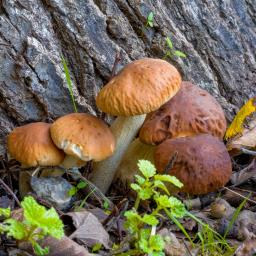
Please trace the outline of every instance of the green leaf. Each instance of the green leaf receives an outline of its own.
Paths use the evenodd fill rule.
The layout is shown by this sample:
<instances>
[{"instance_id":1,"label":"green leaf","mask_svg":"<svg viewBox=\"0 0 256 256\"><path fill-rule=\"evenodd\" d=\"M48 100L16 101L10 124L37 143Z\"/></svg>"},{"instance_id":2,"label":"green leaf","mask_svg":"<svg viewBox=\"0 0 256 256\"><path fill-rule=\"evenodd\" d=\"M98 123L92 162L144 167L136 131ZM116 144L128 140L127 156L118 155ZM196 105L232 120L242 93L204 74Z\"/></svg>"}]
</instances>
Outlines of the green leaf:
<instances>
[{"instance_id":1,"label":"green leaf","mask_svg":"<svg viewBox=\"0 0 256 256\"><path fill-rule=\"evenodd\" d=\"M138 163L138 167L141 172L144 176L144 177L149 178L153 177L156 173L156 169L155 167L150 161L146 160L139 160Z\"/></svg>"},{"instance_id":2,"label":"green leaf","mask_svg":"<svg viewBox=\"0 0 256 256\"><path fill-rule=\"evenodd\" d=\"M181 201L174 197L169 197L170 206L169 207L171 210L172 215L177 218L182 218L186 214L186 210L185 206Z\"/></svg>"},{"instance_id":3,"label":"green leaf","mask_svg":"<svg viewBox=\"0 0 256 256\"><path fill-rule=\"evenodd\" d=\"M179 188L183 187L183 185L175 176L167 175L156 175L155 174L154 179L157 180L163 181L171 183Z\"/></svg>"},{"instance_id":4,"label":"green leaf","mask_svg":"<svg viewBox=\"0 0 256 256\"><path fill-rule=\"evenodd\" d=\"M148 23L149 22L153 22L154 13L152 12L150 12L147 18Z\"/></svg>"},{"instance_id":5,"label":"green leaf","mask_svg":"<svg viewBox=\"0 0 256 256\"><path fill-rule=\"evenodd\" d=\"M141 218L137 212L133 210L129 210L124 213L124 215L127 219L127 220L124 225L126 229L130 230L131 233L135 233L139 231L139 229L138 227L141 222Z\"/></svg>"},{"instance_id":6,"label":"green leaf","mask_svg":"<svg viewBox=\"0 0 256 256\"><path fill-rule=\"evenodd\" d=\"M139 185L142 185L145 181L145 180L142 176L138 175L135 175L136 180Z\"/></svg>"},{"instance_id":7,"label":"green leaf","mask_svg":"<svg viewBox=\"0 0 256 256\"><path fill-rule=\"evenodd\" d=\"M167 188L163 182L159 180L155 180L154 183L154 187L159 188L166 192L166 194L170 195L169 194L169 192Z\"/></svg>"},{"instance_id":8,"label":"green leaf","mask_svg":"<svg viewBox=\"0 0 256 256\"><path fill-rule=\"evenodd\" d=\"M77 185L78 190L79 189L82 189L86 187L87 185L87 183L83 181L80 181Z\"/></svg>"},{"instance_id":9,"label":"green leaf","mask_svg":"<svg viewBox=\"0 0 256 256\"><path fill-rule=\"evenodd\" d=\"M74 97L72 86L72 84L69 71L65 58L63 56L61 57L64 70L66 78L67 84L68 84L68 88L70 95L73 105L74 111L77 112L77 109Z\"/></svg>"},{"instance_id":10,"label":"green leaf","mask_svg":"<svg viewBox=\"0 0 256 256\"><path fill-rule=\"evenodd\" d=\"M25 224L17 221L16 220L11 218L4 221L4 229L7 234L7 236L10 236L18 240L21 240L26 237L28 233Z\"/></svg>"},{"instance_id":11,"label":"green leaf","mask_svg":"<svg viewBox=\"0 0 256 256\"><path fill-rule=\"evenodd\" d=\"M150 236L149 243L151 249L155 251L162 251L164 248L165 243L164 242L163 238L159 235L152 235L154 236Z\"/></svg>"},{"instance_id":12,"label":"green leaf","mask_svg":"<svg viewBox=\"0 0 256 256\"><path fill-rule=\"evenodd\" d=\"M21 203L22 207L24 210L24 217L28 223L39 228L40 228L47 234L58 239L62 238L64 235L63 224L54 208L52 208L48 210L44 207L38 204L33 197L29 196L24 198L24 199Z\"/></svg>"},{"instance_id":13,"label":"green leaf","mask_svg":"<svg viewBox=\"0 0 256 256\"><path fill-rule=\"evenodd\" d=\"M152 28L153 28L153 22L152 21L148 21L148 25Z\"/></svg>"},{"instance_id":14,"label":"green leaf","mask_svg":"<svg viewBox=\"0 0 256 256\"><path fill-rule=\"evenodd\" d=\"M138 184L134 183L133 182L130 186L132 189L138 192L142 189L141 188Z\"/></svg>"},{"instance_id":15,"label":"green leaf","mask_svg":"<svg viewBox=\"0 0 256 256\"><path fill-rule=\"evenodd\" d=\"M76 194L78 190L76 190L78 189L74 186L73 185L71 189L69 189L68 194L68 196L72 196Z\"/></svg>"},{"instance_id":16,"label":"green leaf","mask_svg":"<svg viewBox=\"0 0 256 256\"><path fill-rule=\"evenodd\" d=\"M109 203L105 200L103 204L103 208L105 209L108 209L109 207Z\"/></svg>"},{"instance_id":17,"label":"green leaf","mask_svg":"<svg viewBox=\"0 0 256 256\"><path fill-rule=\"evenodd\" d=\"M181 51L177 50L175 50L174 53L174 55L178 56L176 57L186 58L186 54Z\"/></svg>"},{"instance_id":18,"label":"green leaf","mask_svg":"<svg viewBox=\"0 0 256 256\"><path fill-rule=\"evenodd\" d=\"M171 49L173 48L173 44L170 38L168 37L166 37L166 42L168 47Z\"/></svg>"},{"instance_id":19,"label":"green leaf","mask_svg":"<svg viewBox=\"0 0 256 256\"><path fill-rule=\"evenodd\" d=\"M141 220L145 223L149 225L154 226L158 225L159 222L156 217L155 217L151 215L145 214Z\"/></svg>"},{"instance_id":20,"label":"green leaf","mask_svg":"<svg viewBox=\"0 0 256 256\"><path fill-rule=\"evenodd\" d=\"M141 229L139 235L140 239L138 244L140 249L145 253L150 253L151 251L149 247L149 243L150 231L149 229Z\"/></svg>"},{"instance_id":21,"label":"green leaf","mask_svg":"<svg viewBox=\"0 0 256 256\"><path fill-rule=\"evenodd\" d=\"M93 245L92 250L93 253L98 251L102 248L102 244L101 243L97 243Z\"/></svg>"},{"instance_id":22,"label":"green leaf","mask_svg":"<svg viewBox=\"0 0 256 256\"><path fill-rule=\"evenodd\" d=\"M152 188L145 188L141 189L139 192L138 190L138 194L140 198L140 199L145 200L150 199L154 192Z\"/></svg>"},{"instance_id":23,"label":"green leaf","mask_svg":"<svg viewBox=\"0 0 256 256\"><path fill-rule=\"evenodd\" d=\"M11 214L11 212L10 208L0 208L0 216L2 216L6 218L9 218Z\"/></svg>"},{"instance_id":24,"label":"green leaf","mask_svg":"<svg viewBox=\"0 0 256 256\"><path fill-rule=\"evenodd\" d=\"M157 194L154 198L158 206L162 208L162 209L166 208L170 208L171 207L171 203L168 196L166 195L159 195Z\"/></svg>"},{"instance_id":25,"label":"green leaf","mask_svg":"<svg viewBox=\"0 0 256 256\"><path fill-rule=\"evenodd\" d=\"M42 248L36 241L34 244L33 242L33 247L36 254L37 255L41 256L48 255L49 253L49 247Z\"/></svg>"}]
</instances>

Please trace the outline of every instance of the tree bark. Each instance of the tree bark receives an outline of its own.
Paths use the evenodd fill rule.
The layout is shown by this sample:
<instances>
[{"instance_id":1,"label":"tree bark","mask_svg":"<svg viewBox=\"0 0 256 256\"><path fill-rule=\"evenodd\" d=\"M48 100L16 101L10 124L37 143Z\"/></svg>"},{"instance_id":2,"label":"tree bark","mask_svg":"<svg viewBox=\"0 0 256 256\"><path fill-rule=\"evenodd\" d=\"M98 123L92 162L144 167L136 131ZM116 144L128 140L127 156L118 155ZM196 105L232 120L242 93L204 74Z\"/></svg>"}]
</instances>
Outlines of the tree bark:
<instances>
[{"instance_id":1,"label":"tree bark","mask_svg":"<svg viewBox=\"0 0 256 256\"><path fill-rule=\"evenodd\" d=\"M95 97L100 88L106 83L109 78L117 50L122 52L123 59L118 68L133 60L147 56L163 58L167 50L165 39L169 35L176 49L187 53L187 58L183 59L174 57L167 59L178 68L184 80L189 80L210 92L222 105L229 121L237 109L249 98L256 95L256 58L255 54L256 36L255 28L256 24L256 7L253 0L206 0L202 1L192 0L147 0L0 0L0 155L4 153L4 143L7 133L14 127L30 122L56 118L73 110L61 62L62 53L68 62L73 84L74 92L79 111L96 115L100 114L95 105ZM146 18L151 10L154 14L154 28L145 28Z\"/></svg>"}]
</instances>

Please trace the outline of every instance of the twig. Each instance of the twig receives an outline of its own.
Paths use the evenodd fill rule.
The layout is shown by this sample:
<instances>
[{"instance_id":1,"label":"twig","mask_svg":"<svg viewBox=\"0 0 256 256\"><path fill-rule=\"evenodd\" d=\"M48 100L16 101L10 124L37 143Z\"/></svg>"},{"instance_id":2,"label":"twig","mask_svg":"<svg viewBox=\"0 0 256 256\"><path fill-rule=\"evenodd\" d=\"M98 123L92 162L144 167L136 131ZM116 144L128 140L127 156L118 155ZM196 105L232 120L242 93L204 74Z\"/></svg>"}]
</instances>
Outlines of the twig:
<instances>
[{"instance_id":1,"label":"twig","mask_svg":"<svg viewBox=\"0 0 256 256\"><path fill-rule=\"evenodd\" d=\"M222 187L225 189L243 198L250 202L254 203L255 205L256 203L256 201L249 199L246 197L233 190L232 190L227 187Z\"/></svg>"},{"instance_id":2,"label":"twig","mask_svg":"<svg viewBox=\"0 0 256 256\"><path fill-rule=\"evenodd\" d=\"M183 244L184 244L186 249L190 256L193 256L190 251L190 250L184 240L183 238L182 240Z\"/></svg>"},{"instance_id":3,"label":"twig","mask_svg":"<svg viewBox=\"0 0 256 256\"><path fill-rule=\"evenodd\" d=\"M244 153L249 155L256 156L256 151L249 150L245 148L241 147L240 150Z\"/></svg>"},{"instance_id":4,"label":"twig","mask_svg":"<svg viewBox=\"0 0 256 256\"><path fill-rule=\"evenodd\" d=\"M164 173L167 174L165 173L169 173L169 172L173 167L178 155L178 153L176 150L168 163L164 169Z\"/></svg>"},{"instance_id":5,"label":"twig","mask_svg":"<svg viewBox=\"0 0 256 256\"><path fill-rule=\"evenodd\" d=\"M3 187L11 194L13 198L19 206L20 208L21 206L20 202L17 197L7 184L1 179L0 178L0 182Z\"/></svg>"}]
</instances>

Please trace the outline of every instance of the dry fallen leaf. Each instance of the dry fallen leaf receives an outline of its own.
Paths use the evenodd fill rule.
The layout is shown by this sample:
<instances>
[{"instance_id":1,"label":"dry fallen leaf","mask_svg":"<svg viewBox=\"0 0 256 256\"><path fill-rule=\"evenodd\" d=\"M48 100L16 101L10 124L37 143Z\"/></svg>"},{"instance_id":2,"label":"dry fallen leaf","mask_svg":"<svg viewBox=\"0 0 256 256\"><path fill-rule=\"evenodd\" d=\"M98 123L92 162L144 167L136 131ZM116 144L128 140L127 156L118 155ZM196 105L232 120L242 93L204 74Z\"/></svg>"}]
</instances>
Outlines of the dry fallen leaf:
<instances>
[{"instance_id":1,"label":"dry fallen leaf","mask_svg":"<svg viewBox=\"0 0 256 256\"><path fill-rule=\"evenodd\" d=\"M44 239L43 242L39 244L43 247L49 247L49 255L52 256L71 256L69 255L76 256L91 256L95 254L90 254L84 247L78 244L72 240L65 236L60 240L50 237L46 237L48 238ZM28 251L28 252L32 252L32 248L30 244L25 242L19 244L19 248Z\"/></svg>"},{"instance_id":2,"label":"dry fallen leaf","mask_svg":"<svg viewBox=\"0 0 256 256\"><path fill-rule=\"evenodd\" d=\"M105 248L109 248L109 235L104 228L97 218L91 213L87 211L81 211L79 212L74 212L68 213L64 215L64 218L68 216L72 218L73 223L76 229L76 231L72 233L69 237L70 239L76 238L83 242L88 246L91 247L97 243L98 243L102 244Z\"/></svg>"},{"instance_id":3,"label":"dry fallen leaf","mask_svg":"<svg viewBox=\"0 0 256 256\"><path fill-rule=\"evenodd\" d=\"M255 255L256 251L256 239L249 239L245 241L238 247L238 248L235 253L235 256L251 256Z\"/></svg>"}]
</instances>

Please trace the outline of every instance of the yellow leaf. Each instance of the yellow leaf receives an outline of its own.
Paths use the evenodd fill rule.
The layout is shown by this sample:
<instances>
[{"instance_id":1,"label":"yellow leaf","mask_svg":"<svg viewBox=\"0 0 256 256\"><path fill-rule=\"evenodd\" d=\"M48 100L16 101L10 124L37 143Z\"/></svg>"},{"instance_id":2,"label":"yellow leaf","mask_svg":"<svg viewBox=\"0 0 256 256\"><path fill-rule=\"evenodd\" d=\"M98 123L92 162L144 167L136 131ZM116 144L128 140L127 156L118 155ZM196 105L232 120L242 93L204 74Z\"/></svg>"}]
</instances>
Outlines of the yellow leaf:
<instances>
[{"instance_id":1,"label":"yellow leaf","mask_svg":"<svg viewBox=\"0 0 256 256\"><path fill-rule=\"evenodd\" d=\"M243 124L245 119L251 114L256 111L256 97L252 97L254 98L249 99L246 103L239 111L235 117L231 124L227 130L225 135L225 139L228 139L233 137L238 134L242 133L243 129Z\"/></svg>"}]
</instances>

